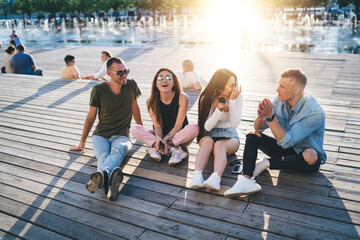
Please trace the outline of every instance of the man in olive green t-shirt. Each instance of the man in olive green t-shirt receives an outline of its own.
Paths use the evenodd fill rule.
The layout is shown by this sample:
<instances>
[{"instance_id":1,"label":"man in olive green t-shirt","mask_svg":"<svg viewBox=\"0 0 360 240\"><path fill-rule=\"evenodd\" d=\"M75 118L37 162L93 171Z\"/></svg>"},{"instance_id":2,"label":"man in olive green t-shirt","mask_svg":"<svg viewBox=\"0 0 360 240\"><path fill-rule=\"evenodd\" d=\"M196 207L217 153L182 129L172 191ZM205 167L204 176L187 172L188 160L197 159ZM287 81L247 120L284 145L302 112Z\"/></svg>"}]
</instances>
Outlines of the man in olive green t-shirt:
<instances>
[{"instance_id":1,"label":"man in olive green t-shirt","mask_svg":"<svg viewBox=\"0 0 360 240\"><path fill-rule=\"evenodd\" d=\"M126 68L124 61L116 57L112 57L107 62L107 74L111 77L110 81L95 85L92 89L90 99L90 108L85 122L81 139L79 146L70 148L70 150L77 150L84 151L86 140L98 113L99 122L92 136L93 147L97 160L97 171L90 175L90 180L85 187L92 193L103 187L106 195L112 201L116 200L119 192L119 187L123 178L123 174L119 166L131 147L131 142L129 138L129 132L132 115L136 123L142 125L141 115L137 100L141 93L135 81L127 78L130 70Z\"/></svg>"}]
</instances>

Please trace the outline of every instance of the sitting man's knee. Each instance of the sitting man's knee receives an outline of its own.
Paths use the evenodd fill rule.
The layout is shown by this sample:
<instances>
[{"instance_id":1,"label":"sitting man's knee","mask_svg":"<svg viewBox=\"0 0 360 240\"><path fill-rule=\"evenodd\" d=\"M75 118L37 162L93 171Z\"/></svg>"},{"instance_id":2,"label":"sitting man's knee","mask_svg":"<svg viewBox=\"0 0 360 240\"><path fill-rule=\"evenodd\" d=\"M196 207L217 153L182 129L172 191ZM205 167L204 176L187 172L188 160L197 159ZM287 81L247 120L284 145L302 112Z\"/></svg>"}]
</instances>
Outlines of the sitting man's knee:
<instances>
[{"instance_id":1,"label":"sitting man's knee","mask_svg":"<svg viewBox=\"0 0 360 240\"><path fill-rule=\"evenodd\" d=\"M255 132L250 132L246 135L255 135L259 137L261 137L261 133L257 131L253 131Z\"/></svg>"},{"instance_id":2,"label":"sitting man's knee","mask_svg":"<svg viewBox=\"0 0 360 240\"><path fill-rule=\"evenodd\" d=\"M317 162L318 158L317 152L314 149L308 148L304 150L302 154L304 159L309 165L313 165Z\"/></svg>"}]
</instances>

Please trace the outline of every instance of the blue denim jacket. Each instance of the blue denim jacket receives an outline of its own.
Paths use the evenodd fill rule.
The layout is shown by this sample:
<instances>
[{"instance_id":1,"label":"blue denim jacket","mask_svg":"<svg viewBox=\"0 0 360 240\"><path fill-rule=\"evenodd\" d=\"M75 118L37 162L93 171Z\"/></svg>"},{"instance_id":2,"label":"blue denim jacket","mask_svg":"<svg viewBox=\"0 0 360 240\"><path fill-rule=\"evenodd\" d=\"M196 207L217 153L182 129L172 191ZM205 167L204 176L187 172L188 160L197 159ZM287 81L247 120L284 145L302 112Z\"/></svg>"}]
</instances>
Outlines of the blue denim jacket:
<instances>
[{"instance_id":1,"label":"blue denim jacket","mask_svg":"<svg viewBox=\"0 0 360 240\"><path fill-rule=\"evenodd\" d=\"M303 96L297 104L291 110L289 104L285 101L279 101L278 96L274 98L273 105L273 111L280 125L286 130L286 134L283 139L278 142L278 145L285 149L292 147L298 154L307 148L314 148L323 164L326 160L326 154L323 149L325 126L325 113L319 103L310 95L307 96ZM267 123L265 128L268 128Z\"/></svg>"}]
</instances>

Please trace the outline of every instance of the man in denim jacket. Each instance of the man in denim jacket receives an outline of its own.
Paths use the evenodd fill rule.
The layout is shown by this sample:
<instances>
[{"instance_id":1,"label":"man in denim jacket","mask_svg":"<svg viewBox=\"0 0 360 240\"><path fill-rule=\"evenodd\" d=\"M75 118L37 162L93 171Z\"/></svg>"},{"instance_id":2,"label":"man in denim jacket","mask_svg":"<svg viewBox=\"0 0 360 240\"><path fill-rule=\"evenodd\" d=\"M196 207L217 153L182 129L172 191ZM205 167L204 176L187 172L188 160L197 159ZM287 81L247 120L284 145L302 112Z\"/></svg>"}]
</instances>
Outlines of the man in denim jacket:
<instances>
[{"instance_id":1,"label":"man in denim jacket","mask_svg":"<svg viewBox=\"0 0 360 240\"><path fill-rule=\"evenodd\" d=\"M304 91L307 81L305 74L298 69L288 69L281 73L281 78L277 89L278 95L271 104L270 99L265 99L259 104L257 112L258 115L254 123L255 132L247 133L243 159L243 174L238 176L238 180L232 188L226 191L224 195L230 197L234 197L246 194L250 194L261 190L261 186L252 179L268 168L275 169L290 169L305 173L309 173L316 172L319 168L326 160L326 155L323 149L323 145L325 128L325 114L319 103L310 95L304 97ZM258 148L270 157L256 161ZM261 132L269 127L275 138L269 137Z\"/></svg>"}]
</instances>

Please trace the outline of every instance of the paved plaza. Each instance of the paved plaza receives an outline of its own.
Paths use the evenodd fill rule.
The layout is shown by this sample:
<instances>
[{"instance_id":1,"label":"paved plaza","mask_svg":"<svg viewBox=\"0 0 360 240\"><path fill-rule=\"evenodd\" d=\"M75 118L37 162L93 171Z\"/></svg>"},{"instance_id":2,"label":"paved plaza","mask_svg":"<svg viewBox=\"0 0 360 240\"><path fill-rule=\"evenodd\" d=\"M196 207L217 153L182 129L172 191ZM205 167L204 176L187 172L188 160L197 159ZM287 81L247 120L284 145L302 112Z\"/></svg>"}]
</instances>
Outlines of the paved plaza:
<instances>
[{"instance_id":1,"label":"paved plaza","mask_svg":"<svg viewBox=\"0 0 360 240\"><path fill-rule=\"evenodd\" d=\"M360 59L358 55L285 52L281 53L245 51L240 49L214 46L186 48L120 47L91 47L84 46L49 50L39 49L28 49L38 66L43 69L44 77L4 74L0 74L0 238L7 239L19 238L32 239L269 239L360 239L360 123L360 78L358 70ZM126 175L118 200L109 202L100 190L91 195L85 187L90 174L96 170L96 161L92 147L91 136L87 140L86 153L68 152L69 147L78 144L87 112L90 91L97 81L59 79L60 71L64 64L63 57L68 54L75 55L82 77L94 72L101 66L100 55L101 50L108 50L115 56L123 58L131 72L129 76L137 81L143 94L139 99L144 125L150 128L152 124L144 103L150 94L150 85L156 71L163 66L178 71L184 59L193 59L196 69L207 81L218 68L228 68L237 74L244 94L243 115L242 121L237 129L241 140L240 148L236 154L229 157L229 162L237 158L241 160L246 133L252 130L258 102L265 97L272 99L275 95L280 72L286 68L293 67L301 68L308 76L307 93L312 95L319 101L326 113L326 127L324 148L328 157L326 164L322 165L319 172L306 175L276 170L266 171L255 179L264 189L248 198L228 199L222 194L235 183L237 176L231 173L231 166L227 166L222 179L220 191L190 190L186 185L192 180L198 145L194 142L188 147L189 157L178 166L168 166L167 161L155 162L146 155L146 147L132 138L133 146L121 167ZM190 98L188 117L190 123L197 123L197 92L187 91ZM212 172L212 165L205 170L205 178ZM3 62L4 52L2 48L0 55L0 62Z\"/></svg>"}]
</instances>

